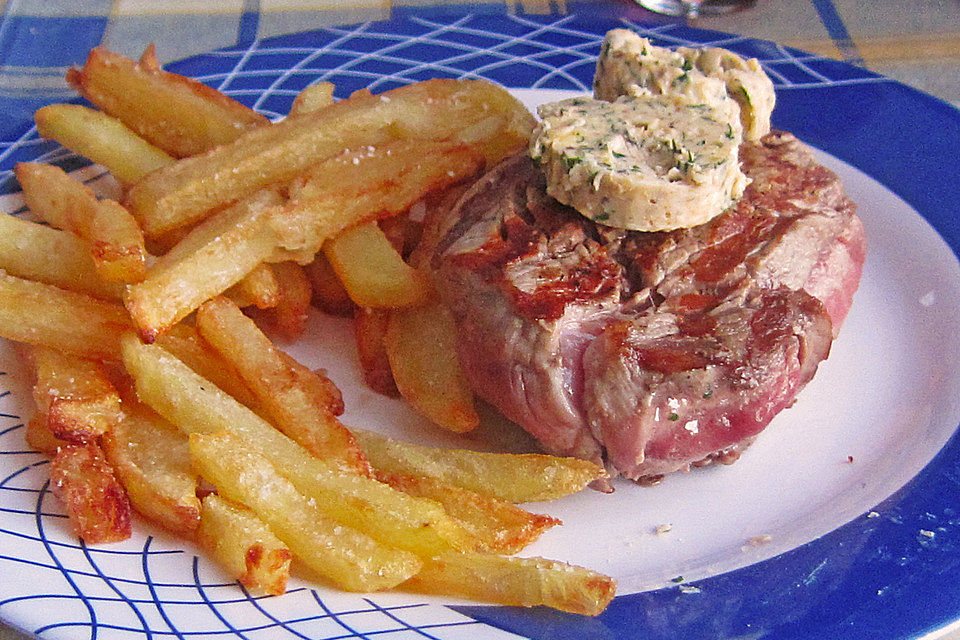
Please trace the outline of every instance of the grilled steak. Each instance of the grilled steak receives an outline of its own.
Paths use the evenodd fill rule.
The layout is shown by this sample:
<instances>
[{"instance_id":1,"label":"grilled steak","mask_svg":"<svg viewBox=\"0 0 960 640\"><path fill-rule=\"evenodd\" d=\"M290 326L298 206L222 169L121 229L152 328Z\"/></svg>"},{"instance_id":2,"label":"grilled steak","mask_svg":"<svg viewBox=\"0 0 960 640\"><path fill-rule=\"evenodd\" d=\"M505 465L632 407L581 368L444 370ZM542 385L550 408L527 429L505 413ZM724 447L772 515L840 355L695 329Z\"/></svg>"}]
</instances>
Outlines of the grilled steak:
<instances>
[{"instance_id":1,"label":"grilled steak","mask_svg":"<svg viewBox=\"0 0 960 640\"><path fill-rule=\"evenodd\" d=\"M445 219L433 258L439 286L458 322L460 356L475 391L538 439L549 452L603 461L630 479L646 479L715 460L730 462L811 379L851 305L865 257L864 231L836 176L813 160L808 150L790 134L775 132L741 148L742 167L752 182L736 205L701 227L646 234L598 225L546 195L543 174L524 154L501 163L469 189Z\"/></svg>"}]
</instances>

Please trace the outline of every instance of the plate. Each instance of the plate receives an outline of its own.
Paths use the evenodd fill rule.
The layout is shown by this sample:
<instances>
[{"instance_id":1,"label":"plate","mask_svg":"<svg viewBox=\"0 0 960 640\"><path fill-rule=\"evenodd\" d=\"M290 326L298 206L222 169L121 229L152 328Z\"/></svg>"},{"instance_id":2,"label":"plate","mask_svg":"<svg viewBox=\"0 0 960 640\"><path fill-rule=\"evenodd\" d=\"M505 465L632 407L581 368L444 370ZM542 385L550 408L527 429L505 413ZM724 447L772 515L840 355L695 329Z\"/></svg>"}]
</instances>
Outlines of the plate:
<instances>
[{"instance_id":1,"label":"plate","mask_svg":"<svg viewBox=\"0 0 960 640\"><path fill-rule=\"evenodd\" d=\"M601 617L585 618L539 609L523 610L394 593L367 595L339 593L296 578L284 597L257 598L229 580L190 545L142 522L127 543L94 547L78 545L49 489L45 458L24 448L22 426L30 411L28 386L6 343L0 344L0 563L0 619L44 638L136 638L234 635L245 638L754 638L911 637L939 629L960 616L960 444L953 435L960 420L960 223L957 219L960 113L951 106L858 68L768 43L672 25L654 27L578 16L479 15L426 18L420 16L288 35L179 61L168 68L203 80L273 118L282 116L301 87L318 80L334 81L339 97L364 86L377 91L432 77L487 78L509 87L529 105L589 89L600 41L609 28L628 26L664 45L720 45L761 60L779 90L773 125L793 132L816 148L819 160L840 174L865 223L870 251L860 289L845 327L815 379L735 465L675 475L653 489L620 483L612 496L588 492L532 508L559 516L565 521L527 551L608 572L620 581L618 596ZM455 444L454 438L434 432L403 404L375 395L360 383L348 324L316 313L304 338L288 349L308 365L325 367L346 395L345 422L428 443ZM37 138L25 122L22 130L8 136L0 170L9 172L14 159L38 159L77 169L78 159ZM18 208L13 192L1 200L6 212ZM95 181L96 167L85 167L79 176Z\"/></svg>"}]
</instances>

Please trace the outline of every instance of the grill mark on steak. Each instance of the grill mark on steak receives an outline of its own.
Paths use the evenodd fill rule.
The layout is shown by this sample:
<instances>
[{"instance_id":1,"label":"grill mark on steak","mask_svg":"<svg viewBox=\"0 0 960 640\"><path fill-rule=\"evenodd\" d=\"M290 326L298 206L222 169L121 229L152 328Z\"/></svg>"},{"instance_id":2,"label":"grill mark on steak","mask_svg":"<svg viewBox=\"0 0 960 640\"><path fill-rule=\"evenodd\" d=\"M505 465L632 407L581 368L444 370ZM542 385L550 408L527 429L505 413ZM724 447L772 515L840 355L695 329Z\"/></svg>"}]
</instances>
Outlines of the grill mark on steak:
<instances>
[{"instance_id":1,"label":"grill mark on steak","mask_svg":"<svg viewBox=\"0 0 960 640\"><path fill-rule=\"evenodd\" d=\"M620 473L637 480L716 461L732 461L812 377L849 309L866 254L863 229L835 174L814 162L808 150L789 133L773 133L741 149L742 168L753 181L737 204L706 224L694 228L649 234L602 227L546 196L544 178L530 158L517 155L492 170L465 193L446 221L433 258L438 286L458 320L460 354L468 377L478 394L534 435L549 452L606 461Z\"/></svg>"}]
</instances>

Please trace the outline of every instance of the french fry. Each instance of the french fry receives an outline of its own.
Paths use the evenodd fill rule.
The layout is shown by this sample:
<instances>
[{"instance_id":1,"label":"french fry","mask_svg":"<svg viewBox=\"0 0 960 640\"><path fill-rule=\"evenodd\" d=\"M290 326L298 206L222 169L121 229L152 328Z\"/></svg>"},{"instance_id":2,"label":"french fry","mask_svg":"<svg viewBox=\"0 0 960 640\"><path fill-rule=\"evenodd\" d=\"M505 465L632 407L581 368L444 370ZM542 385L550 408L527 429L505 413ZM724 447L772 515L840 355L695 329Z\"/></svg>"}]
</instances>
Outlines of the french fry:
<instances>
[{"instance_id":1,"label":"french fry","mask_svg":"<svg viewBox=\"0 0 960 640\"><path fill-rule=\"evenodd\" d=\"M220 356L202 337L194 326L182 323L175 326L158 338L157 344L186 364L191 369L212 382L218 387L246 406L259 413L262 412L259 401L233 367Z\"/></svg>"},{"instance_id":2,"label":"french fry","mask_svg":"<svg viewBox=\"0 0 960 640\"><path fill-rule=\"evenodd\" d=\"M87 543L93 544L122 541L130 537L132 530L132 516L130 506L123 488L114 475L113 471L97 444L93 442L82 444L72 444L60 447L50 465L51 486L53 492L64 505L75 533Z\"/></svg>"},{"instance_id":3,"label":"french fry","mask_svg":"<svg viewBox=\"0 0 960 640\"><path fill-rule=\"evenodd\" d=\"M343 414L345 407L341 391L326 375L322 369L312 370L300 363L283 351L278 351L278 355L283 359L287 366L298 379L298 383L305 393L312 396L314 403L325 408L336 417Z\"/></svg>"},{"instance_id":4,"label":"french fry","mask_svg":"<svg viewBox=\"0 0 960 640\"><path fill-rule=\"evenodd\" d=\"M272 227L280 246L288 251L306 253L311 259L325 241L353 225L398 214L433 191L441 191L477 173L482 166L482 159L477 150L456 143L444 142L399 140L347 152L324 161L291 185L289 190L291 201L272 217Z\"/></svg>"},{"instance_id":5,"label":"french fry","mask_svg":"<svg viewBox=\"0 0 960 640\"><path fill-rule=\"evenodd\" d=\"M421 563L412 553L383 546L364 533L343 525L325 515L309 497L298 492L297 488L274 468L266 457L250 449L242 439L226 431L216 434L194 434L190 436L190 451L193 463L204 479L217 487L220 495L249 507L302 562L321 575L343 588L352 591L376 591L396 586L417 572Z\"/></svg>"},{"instance_id":6,"label":"french fry","mask_svg":"<svg viewBox=\"0 0 960 640\"><path fill-rule=\"evenodd\" d=\"M34 115L38 133L43 138L55 140L63 146L107 168L113 176L123 183L132 184L150 172L173 162L174 158L142 138L118 120L102 112L79 105L67 104L55 104L40 108Z\"/></svg>"},{"instance_id":7,"label":"french fry","mask_svg":"<svg viewBox=\"0 0 960 640\"><path fill-rule=\"evenodd\" d=\"M150 143L176 157L192 156L219 145L228 143L247 130L265 125L268 120L222 93L190 78L162 71L150 47L138 63L100 47L95 47L89 54L82 68L69 70L67 80L81 95L106 113L118 119Z\"/></svg>"},{"instance_id":8,"label":"french fry","mask_svg":"<svg viewBox=\"0 0 960 640\"><path fill-rule=\"evenodd\" d=\"M365 307L398 307L415 305L424 302L429 294L429 286L426 278L422 273L408 265L391 244L376 222L360 223L347 229L323 243L323 251L350 297L357 305Z\"/></svg>"},{"instance_id":9,"label":"french fry","mask_svg":"<svg viewBox=\"0 0 960 640\"><path fill-rule=\"evenodd\" d=\"M315 257L313 261L305 265L305 271L310 282L312 293L312 304L321 310L332 315L345 316L352 314L354 304L324 254L320 252Z\"/></svg>"},{"instance_id":10,"label":"french fry","mask_svg":"<svg viewBox=\"0 0 960 640\"><path fill-rule=\"evenodd\" d=\"M52 225L75 233L89 244L96 271L104 280L128 283L142 280L146 270L144 238L136 222L126 209L112 200L98 200L86 186L70 177L57 166L35 163L19 163L14 170L22 188L25 202L30 210Z\"/></svg>"},{"instance_id":11,"label":"french fry","mask_svg":"<svg viewBox=\"0 0 960 640\"><path fill-rule=\"evenodd\" d=\"M329 82L321 82L307 86L301 90L295 98L291 106L289 114L291 116L303 115L321 109L330 105L334 102L333 93L335 88L333 84Z\"/></svg>"},{"instance_id":12,"label":"french fry","mask_svg":"<svg viewBox=\"0 0 960 640\"><path fill-rule=\"evenodd\" d=\"M456 351L455 326L449 311L437 300L422 305L394 310L391 314L384 341L393 376L401 396L432 422L445 429L461 433L475 429L479 422L473 396L460 365Z\"/></svg>"},{"instance_id":13,"label":"french fry","mask_svg":"<svg viewBox=\"0 0 960 640\"><path fill-rule=\"evenodd\" d=\"M15 276L38 281L105 299L119 300L124 289L122 284L102 280L96 271L87 245L74 234L10 215L0 215L0 268Z\"/></svg>"},{"instance_id":14,"label":"french fry","mask_svg":"<svg viewBox=\"0 0 960 640\"><path fill-rule=\"evenodd\" d=\"M122 418L119 395L111 383L107 372L100 362L40 347L34 347L31 356L36 375L33 394L38 414L45 417L47 427L55 438L70 442L84 442L94 440L111 430Z\"/></svg>"},{"instance_id":15,"label":"french fry","mask_svg":"<svg viewBox=\"0 0 960 640\"><path fill-rule=\"evenodd\" d=\"M402 586L406 589L423 593L454 595L505 605L529 607L544 605L566 612L592 616L602 612L615 595L616 583L612 578L584 568L542 558L524 558L474 553L466 554L446 553L425 561L422 570Z\"/></svg>"},{"instance_id":16,"label":"french fry","mask_svg":"<svg viewBox=\"0 0 960 640\"><path fill-rule=\"evenodd\" d=\"M309 279L301 266L292 261L281 261L270 265L278 282L279 293L277 303L270 308L265 314L269 319L272 325L282 338L291 342L299 338L304 330L312 292Z\"/></svg>"},{"instance_id":17,"label":"french fry","mask_svg":"<svg viewBox=\"0 0 960 640\"><path fill-rule=\"evenodd\" d=\"M263 310L274 307L280 302L280 285L272 267L265 263L261 263L228 290L223 293L241 307L253 306Z\"/></svg>"},{"instance_id":18,"label":"french fry","mask_svg":"<svg viewBox=\"0 0 960 640\"><path fill-rule=\"evenodd\" d=\"M225 298L219 297L206 302L197 313L197 325L202 335L238 372L255 394L274 425L314 455L342 466L350 472L370 475L370 467L350 431L345 428L322 401L318 402L315 392L301 383L301 379L268 338L238 307Z\"/></svg>"},{"instance_id":19,"label":"french fry","mask_svg":"<svg viewBox=\"0 0 960 640\"><path fill-rule=\"evenodd\" d=\"M144 405L132 398L123 402L123 419L104 435L101 445L105 455L123 486L134 509L148 519L173 532L191 538L199 525L200 503L197 497L198 477L190 466L187 439L178 429L161 418Z\"/></svg>"},{"instance_id":20,"label":"french fry","mask_svg":"<svg viewBox=\"0 0 960 640\"><path fill-rule=\"evenodd\" d=\"M210 210L270 185L287 181L320 162L350 148L361 146L376 146L396 136L422 140L447 140L455 144L479 144L489 137L504 136L523 148L533 125L533 117L502 88L480 81L432 80L401 87L378 96L360 96L335 103L325 108L248 131L234 141L152 173L130 190L127 202L149 237L188 224L201 218ZM481 135L470 127L493 116L503 124ZM460 134L466 131L470 140L463 140Z\"/></svg>"},{"instance_id":21,"label":"french fry","mask_svg":"<svg viewBox=\"0 0 960 640\"><path fill-rule=\"evenodd\" d=\"M400 396L395 382L384 342L391 312L386 309L374 309L362 307L356 307L353 318L353 328L360 366L366 384L379 393L393 397Z\"/></svg>"},{"instance_id":22,"label":"french fry","mask_svg":"<svg viewBox=\"0 0 960 640\"><path fill-rule=\"evenodd\" d=\"M224 569L248 589L259 590L271 595L282 595L285 591L288 580L292 554L287 546L273 534L269 527L248 508L229 501L215 494L210 494L203 499L197 536L199 542Z\"/></svg>"},{"instance_id":23,"label":"french fry","mask_svg":"<svg viewBox=\"0 0 960 640\"><path fill-rule=\"evenodd\" d=\"M54 436L46 421L45 416L39 415L35 415L26 423L25 430L25 440L29 447L34 450L52 456L56 454L60 447L71 443Z\"/></svg>"},{"instance_id":24,"label":"french fry","mask_svg":"<svg viewBox=\"0 0 960 640\"><path fill-rule=\"evenodd\" d=\"M434 502L412 497L364 475L342 472L329 462L316 458L261 418L215 387L158 346L143 344L130 333L123 340L124 363L135 380L138 394L143 401L186 433L213 433L229 431L241 437L249 449L263 454L304 494L310 497L325 514L343 524L362 531L384 544L421 555L433 555L440 550L476 548L476 541Z\"/></svg>"},{"instance_id":25,"label":"french fry","mask_svg":"<svg viewBox=\"0 0 960 640\"><path fill-rule=\"evenodd\" d=\"M367 430L353 428L353 432L374 468L384 471L437 478L444 482L512 503L535 502L556 499L580 490L595 480L609 477L603 468L589 461L538 454L507 454L429 447L392 439Z\"/></svg>"},{"instance_id":26,"label":"french fry","mask_svg":"<svg viewBox=\"0 0 960 640\"><path fill-rule=\"evenodd\" d=\"M558 519L544 515L533 514L512 504L442 482L434 478L385 472L377 470L376 479L408 494L436 501L481 543L478 550L503 554L515 554L536 540L548 529L561 523Z\"/></svg>"},{"instance_id":27,"label":"french fry","mask_svg":"<svg viewBox=\"0 0 960 640\"><path fill-rule=\"evenodd\" d=\"M142 280L146 272L146 254L143 236L135 221L125 208L113 200L96 200L89 223L89 233L79 228L78 233L82 235L88 233L92 247L92 254L96 270L104 280L126 283L133 283Z\"/></svg>"},{"instance_id":28,"label":"french fry","mask_svg":"<svg viewBox=\"0 0 960 640\"><path fill-rule=\"evenodd\" d=\"M0 271L0 336L14 341L43 346L92 359L119 360L119 335L132 327L128 314L121 305L105 301L80 293L65 290L54 286L12 276Z\"/></svg>"},{"instance_id":29,"label":"french fry","mask_svg":"<svg viewBox=\"0 0 960 640\"><path fill-rule=\"evenodd\" d=\"M225 291L257 267L275 251L275 242L265 230L265 222L271 207L277 203L278 195L271 191L264 191L230 208L196 229L171 251L177 257L160 260L152 267L143 281L129 287L124 301L145 340L154 340L161 333L196 309L203 302Z\"/></svg>"}]
</instances>

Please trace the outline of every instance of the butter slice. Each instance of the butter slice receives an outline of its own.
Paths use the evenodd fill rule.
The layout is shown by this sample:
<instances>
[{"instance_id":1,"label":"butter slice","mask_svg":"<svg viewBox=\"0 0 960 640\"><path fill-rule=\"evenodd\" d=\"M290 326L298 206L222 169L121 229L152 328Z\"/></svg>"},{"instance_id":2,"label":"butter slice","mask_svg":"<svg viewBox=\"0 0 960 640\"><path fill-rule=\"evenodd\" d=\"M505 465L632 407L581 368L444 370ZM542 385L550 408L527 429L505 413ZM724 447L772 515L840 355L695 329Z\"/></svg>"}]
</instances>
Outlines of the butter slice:
<instances>
[{"instance_id":1,"label":"butter slice","mask_svg":"<svg viewBox=\"0 0 960 640\"><path fill-rule=\"evenodd\" d=\"M636 96L623 96L611 101L582 97L544 105L538 110L541 119L531 140L530 155L540 163L546 177L548 194L597 222L614 227L645 231L659 231L694 226L712 219L738 199L749 181L740 169L738 151L742 135L736 119L731 122L725 101L717 107L681 94L655 95L643 93Z\"/></svg>"},{"instance_id":2,"label":"butter slice","mask_svg":"<svg viewBox=\"0 0 960 640\"><path fill-rule=\"evenodd\" d=\"M756 141L768 132L775 99L773 84L756 59L745 59L730 51L719 48L679 48L675 51L653 45L648 40L629 30L616 28L607 33L598 59L594 82L594 91L597 98L610 101L625 95L682 95L696 102L706 102L728 117L738 118L746 141Z\"/></svg>"}]
</instances>

